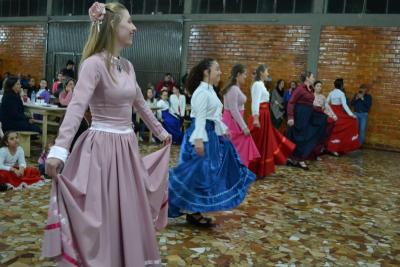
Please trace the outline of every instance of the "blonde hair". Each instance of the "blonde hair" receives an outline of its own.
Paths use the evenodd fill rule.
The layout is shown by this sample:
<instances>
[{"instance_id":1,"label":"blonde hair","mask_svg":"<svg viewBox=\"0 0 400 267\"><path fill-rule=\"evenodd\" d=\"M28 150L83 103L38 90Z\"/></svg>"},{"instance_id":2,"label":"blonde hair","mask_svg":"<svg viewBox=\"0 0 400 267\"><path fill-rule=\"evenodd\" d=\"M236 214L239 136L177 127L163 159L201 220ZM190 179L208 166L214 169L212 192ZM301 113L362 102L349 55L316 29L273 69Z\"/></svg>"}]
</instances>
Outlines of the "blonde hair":
<instances>
[{"instance_id":1,"label":"blonde hair","mask_svg":"<svg viewBox=\"0 0 400 267\"><path fill-rule=\"evenodd\" d=\"M117 2L114 2L105 4L106 13L102 22L99 26L99 31L97 25L92 25L89 35L88 39L84 47L82 54L81 63L89 57L97 53L103 52L104 50L108 52L107 54L106 67L114 82L115 81L113 76L111 73L111 66L112 54L115 49L115 40L117 37L117 25L121 22L122 18L122 14L123 10L127 10L125 6Z\"/></svg>"}]
</instances>

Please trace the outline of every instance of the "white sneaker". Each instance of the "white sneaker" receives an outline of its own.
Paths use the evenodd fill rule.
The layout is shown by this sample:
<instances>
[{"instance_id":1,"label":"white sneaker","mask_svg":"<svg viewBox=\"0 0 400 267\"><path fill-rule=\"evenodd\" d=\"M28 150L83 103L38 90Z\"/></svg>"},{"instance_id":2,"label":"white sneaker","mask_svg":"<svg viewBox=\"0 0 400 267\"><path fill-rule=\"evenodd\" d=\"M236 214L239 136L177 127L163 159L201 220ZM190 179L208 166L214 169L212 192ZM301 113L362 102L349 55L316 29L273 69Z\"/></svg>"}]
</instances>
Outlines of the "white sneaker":
<instances>
[{"instance_id":1,"label":"white sneaker","mask_svg":"<svg viewBox=\"0 0 400 267\"><path fill-rule=\"evenodd\" d=\"M139 142L143 142L143 139L140 135L139 138Z\"/></svg>"},{"instance_id":2,"label":"white sneaker","mask_svg":"<svg viewBox=\"0 0 400 267\"><path fill-rule=\"evenodd\" d=\"M156 141L154 137L152 137L151 142L152 143L156 143Z\"/></svg>"}]
</instances>

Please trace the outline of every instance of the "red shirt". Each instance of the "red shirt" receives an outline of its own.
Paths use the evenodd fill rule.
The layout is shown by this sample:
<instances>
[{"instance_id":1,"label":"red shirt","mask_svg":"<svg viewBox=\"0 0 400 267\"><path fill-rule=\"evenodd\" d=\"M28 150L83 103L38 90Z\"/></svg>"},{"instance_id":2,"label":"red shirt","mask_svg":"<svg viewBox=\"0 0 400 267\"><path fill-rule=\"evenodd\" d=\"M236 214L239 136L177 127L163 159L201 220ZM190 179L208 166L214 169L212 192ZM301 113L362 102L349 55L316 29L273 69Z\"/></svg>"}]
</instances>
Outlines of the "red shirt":
<instances>
[{"instance_id":1,"label":"red shirt","mask_svg":"<svg viewBox=\"0 0 400 267\"><path fill-rule=\"evenodd\" d=\"M162 80L158 82L156 86L156 91L159 93L164 86L164 80ZM164 87L168 87L169 92L172 92L173 87L175 86L175 83L171 81L165 83L167 83L167 86Z\"/></svg>"},{"instance_id":2,"label":"red shirt","mask_svg":"<svg viewBox=\"0 0 400 267\"><path fill-rule=\"evenodd\" d=\"M294 119L294 108L296 104L302 104L306 105L313 106L314 98L315 98L314 93L314 89L311 85L310 87L311 91L309 90L305 84L300 84L292 93L292 95L287 108L288 118L289 120Z\"/></svg>"}]
</instances>

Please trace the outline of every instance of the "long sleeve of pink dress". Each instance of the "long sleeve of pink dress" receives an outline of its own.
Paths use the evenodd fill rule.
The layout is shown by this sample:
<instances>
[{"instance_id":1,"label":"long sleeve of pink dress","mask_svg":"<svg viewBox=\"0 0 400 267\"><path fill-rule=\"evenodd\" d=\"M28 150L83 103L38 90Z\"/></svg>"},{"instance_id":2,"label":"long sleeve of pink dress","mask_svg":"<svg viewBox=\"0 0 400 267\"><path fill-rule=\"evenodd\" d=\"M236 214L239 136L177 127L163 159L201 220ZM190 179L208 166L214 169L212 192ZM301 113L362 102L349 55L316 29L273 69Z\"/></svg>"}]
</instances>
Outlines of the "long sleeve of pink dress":
<instances>
[{"instance_id":1,"label":"long sleeve of pink dress","mask_svg":"<svg viewBox=\"0 0 400 267\"><path fill-rule=\"evenodd\" d=\"M243 131L247 128L247 126L243 118L244 110L244 105L246 101L246 96L243 94L238 86L232 86L228 92L224 96L224 106L223 121L228 127L232 142L240 156L241 159L244 165L249 166L249 162L255 159L261 157L253 140L251 135L245 136Z\"/></svg>"},{"instance_id":2,"label":"long sleeve of pink dress","mask_svg":"<svg viewBox=\"0 0 400 267\"><path fill-rule=\"evenodd\" d=\"M231 114L234 119L239 125L242 130L246 129L247 125L243 118L243 116L241 112L243 113L244 108L244 104L246 101L246 96L241 92L239 87L235 86L232 86L230 90L224 95L224 108L230 111Z\"/></svg>"},{"instance_id":3,"label":"long sleeve of pink dress","mask_svg":"<svg viewBox=\"0 0 400 267\"><path fill-rule=\"evenodd\" d=\"M45 230L42 254L46 257L55 257L60 266L94 266L98 267L121 266L131 267L142 266L160 266L161 263L155 231L166 226L168 210L168 176L170 145L142 158L141 157L132 122L132 110L134 106L149 128L156 134L159 139L164 140L168 135L144 101L142 93L137 83L133 67L126 59L120 59L123 66L122 72L113 62L111 66L111 76L106 67L106 51L90 57L83 62L78 81L54 146L50 150L48 158L58 158L64 161L65 165L60 175L53 180L48 218ZM92 116L92 127L83 133L76 142L70 156L68 153L72 140L89 105Z\"/></svg>"}]
</instances>

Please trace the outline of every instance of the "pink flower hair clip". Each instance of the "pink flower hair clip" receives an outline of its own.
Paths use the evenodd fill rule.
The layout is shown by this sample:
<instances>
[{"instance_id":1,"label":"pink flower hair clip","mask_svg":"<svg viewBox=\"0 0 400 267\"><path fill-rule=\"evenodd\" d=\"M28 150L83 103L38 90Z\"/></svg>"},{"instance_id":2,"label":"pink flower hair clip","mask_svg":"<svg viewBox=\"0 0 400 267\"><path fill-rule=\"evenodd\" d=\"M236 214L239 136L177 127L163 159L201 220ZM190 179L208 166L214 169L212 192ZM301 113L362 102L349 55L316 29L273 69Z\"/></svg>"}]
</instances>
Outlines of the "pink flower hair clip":
<instances>
[{"instance_id":1,"label":"pink flower hair clip","mask_svg":"<svg viewBox=\"0 0 400 267\"><path fill-rule=\"evenodd\" d=\"M96 26L98 31L99 33L100 31L100 25L102 24L106 11L105 4L103 3L95 2L89 9L89 16L92 23L92 26Z\"/></svg>"}]
</instances>

